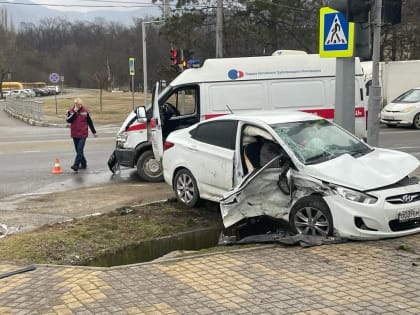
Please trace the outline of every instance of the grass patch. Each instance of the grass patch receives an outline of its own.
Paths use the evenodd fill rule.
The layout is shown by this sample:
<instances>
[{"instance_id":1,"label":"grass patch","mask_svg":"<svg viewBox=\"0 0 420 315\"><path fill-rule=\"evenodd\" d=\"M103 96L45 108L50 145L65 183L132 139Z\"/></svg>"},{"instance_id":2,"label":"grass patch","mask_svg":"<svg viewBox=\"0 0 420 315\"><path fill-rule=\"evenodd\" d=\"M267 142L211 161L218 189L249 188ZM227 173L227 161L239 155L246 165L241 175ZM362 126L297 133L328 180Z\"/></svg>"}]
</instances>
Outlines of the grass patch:
<instances>
[{"instance_id":1,"label":"grass patch","mask_svg":"<svg viewBox=\"0 0 420 315\"><path fill-rule=\"evenodd\" d=\"M44 103L44 114L61 119L65 122L65 114L68 109L72 107L73 102L76 97L82 98L84 104L90 111L95 124L120 124L126 117L129 112L133 110L133 98L132 93L126 92L115 93L106 91L103 91L102 96L102 111L100 104L100 95L99 90L80 90L80 94L69 93L59 94L56 98L52 97L46 98L36 98ZM134 106L144 105L143 93L135 93L134 98Z\"/></svg>"},{"instance_id":2,"label":"grass patch","mask_svg":"<svg viewBox=\"0 0 420 315\"><path fill-rule=\"evenodd\" d=\"M407 245L403 244L405 245L401 245L396 248L399 250L406 251L408 252L415 253L415 251L411 246Z\"/></svg>"},{"instance_id":3,"label":"grass patch","mask_svg":"<svg viewBox=\"0 0 420 315\"><path fill-rule=\"evenodd\" d=\"M100 255L115 252L128 246L135 245L147 240L202 228L222 226L220 215L217 207L185 208L177 202L167 202L129 208L129 212L116 210L108 214L73 220L69 222L44 226L32 232L26 233L9 235L0 241L0 252L2 261L26 264L30 263L82 265Z\"/></svg>"}]
</instances>

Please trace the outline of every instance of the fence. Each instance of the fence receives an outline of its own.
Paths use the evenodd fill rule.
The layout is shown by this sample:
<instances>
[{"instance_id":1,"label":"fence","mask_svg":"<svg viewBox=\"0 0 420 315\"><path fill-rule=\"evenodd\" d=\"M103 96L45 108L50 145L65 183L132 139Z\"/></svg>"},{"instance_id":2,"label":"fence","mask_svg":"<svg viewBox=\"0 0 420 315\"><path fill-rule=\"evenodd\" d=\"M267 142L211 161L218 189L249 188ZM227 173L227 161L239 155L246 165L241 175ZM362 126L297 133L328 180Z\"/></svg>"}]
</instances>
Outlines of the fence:
<instances>
[{"instance_id":1,"label":"fence","mask_svg":"<svg viewBox=\"0 0 420 315\"><path fill-rule=\"evenodd\" d=\"M35 120L36 121L42 121L44 118L44 105L42 102L30 100L7 98L5 102L5 107L6 111L13 115L17 115L22 116L26 118Z\"/></svg>"}]
</instances>

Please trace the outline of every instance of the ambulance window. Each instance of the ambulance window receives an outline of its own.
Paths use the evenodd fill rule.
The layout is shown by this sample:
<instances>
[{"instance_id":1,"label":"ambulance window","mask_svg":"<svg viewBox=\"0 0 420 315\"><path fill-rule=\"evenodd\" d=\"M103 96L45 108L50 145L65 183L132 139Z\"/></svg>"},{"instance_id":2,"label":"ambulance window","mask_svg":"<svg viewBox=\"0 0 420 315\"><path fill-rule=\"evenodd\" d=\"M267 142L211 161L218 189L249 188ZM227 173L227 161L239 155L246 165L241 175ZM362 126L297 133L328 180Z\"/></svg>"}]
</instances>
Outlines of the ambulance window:
<instances>
[{"instance_id":1,"label":"ambulance window","mask_svg":"<svg viewBox=\"0 0 420 315\"><path fill-rule=\"evenodd\" d=\"M198 141L225 148L233 150L235 149L236 135L237 125L237 121L217 121L215 122L207 122L199 125L198 127L191 131L192 138Z\"/></svg>"},{"instance_id":2,"label":"ambulance window","mask_svg":"<svg viewBox=\"0 0 420 315\"><path fill-rule=\"evenodd\" d=\"M198 86L192 86L194 87L188 86L190 87L182 87L176 90L174 93L170 95L166 102L174 106L178 111L180 116L195 114L198 102Z\"/></svg>"}]
</instances>

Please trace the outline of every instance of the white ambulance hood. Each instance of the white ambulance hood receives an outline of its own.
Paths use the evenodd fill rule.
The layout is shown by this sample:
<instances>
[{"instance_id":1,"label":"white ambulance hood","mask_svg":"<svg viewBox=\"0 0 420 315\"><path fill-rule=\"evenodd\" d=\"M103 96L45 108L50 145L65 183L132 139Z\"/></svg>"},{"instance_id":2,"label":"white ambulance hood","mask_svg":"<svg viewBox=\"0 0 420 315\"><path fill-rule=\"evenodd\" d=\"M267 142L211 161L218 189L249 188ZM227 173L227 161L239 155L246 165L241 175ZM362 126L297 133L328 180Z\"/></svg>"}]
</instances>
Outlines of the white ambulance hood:
<instances>
[{"instance_id":1,"label":"white ambulance hood","mask_svg":"<svg viewBox=\"0 0 420 315\"><path fill-rule=\"evenodd\" d=\"M304 166L304 173L321 180L361 191L371 190L393 184L397 182L414 171L419 167L420 163L417 158L407 153L388 149L375 148L372 152L360 157L354 157L348 154L342 155L336 158L319 164Z\"/></svg>"},{"instance_id":2,"label":"white ambulance hood","mask_svg":"<svg viewBox=\"0 0 420 315\"><path fill-rule=\"evenodd\" d=\"M126 131L127 125L129 122L133 120L136 116L135 112L134 111L134 110L130 112L127 116L123 123L118 131L118 135L119 134L123 132Z\"/></svg>"}]
</instances>

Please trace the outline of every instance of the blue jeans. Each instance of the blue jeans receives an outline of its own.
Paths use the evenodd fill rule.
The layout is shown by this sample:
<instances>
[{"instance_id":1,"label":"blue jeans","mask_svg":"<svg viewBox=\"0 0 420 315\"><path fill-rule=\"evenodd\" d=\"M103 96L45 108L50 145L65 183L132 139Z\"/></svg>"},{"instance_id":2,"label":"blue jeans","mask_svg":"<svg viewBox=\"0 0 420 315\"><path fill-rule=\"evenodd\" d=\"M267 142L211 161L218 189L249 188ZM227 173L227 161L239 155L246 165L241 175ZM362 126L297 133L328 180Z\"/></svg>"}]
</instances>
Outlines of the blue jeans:
<instances>
[{"instance_id":1,"label":"blue jeans","mask_svg":"<svg viewBox=\"0 0 420 315\"><path fill-rule=\"evenodd\" d=\"M86 140L86 138L73 138L74 146L75 146L76 156L74 163L74 167L75 166L78 168L86 168L87 164L87 162L84 155L84 148Z\"/></svg>"}]
</instances>

